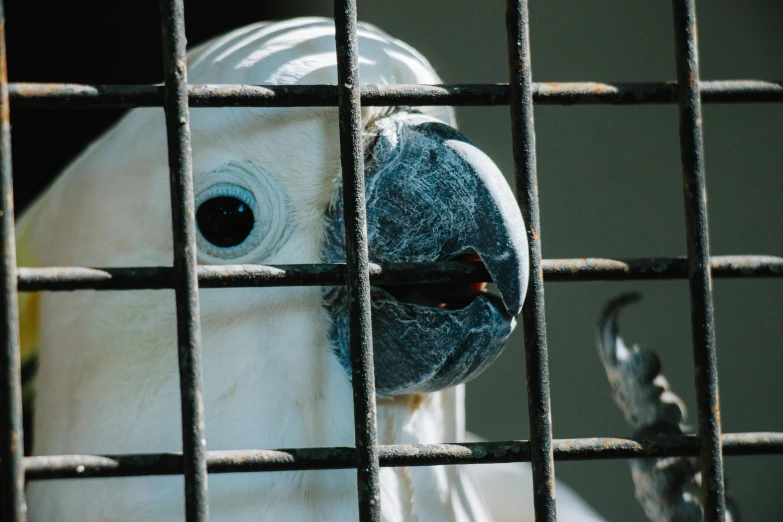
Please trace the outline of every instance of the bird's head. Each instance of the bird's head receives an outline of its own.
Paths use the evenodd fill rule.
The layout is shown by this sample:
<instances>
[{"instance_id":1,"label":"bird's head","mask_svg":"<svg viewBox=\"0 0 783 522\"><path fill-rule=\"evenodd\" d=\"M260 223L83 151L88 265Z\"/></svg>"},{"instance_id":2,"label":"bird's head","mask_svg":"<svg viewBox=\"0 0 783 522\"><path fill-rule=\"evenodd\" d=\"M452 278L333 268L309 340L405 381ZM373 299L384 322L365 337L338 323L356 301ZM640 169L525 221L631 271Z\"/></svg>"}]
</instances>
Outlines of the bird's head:
<instances>
[{"instance_id":1,"label":"bird's head","mask_svg":"<svg viewBox=\"0 0 783 522\"><path fill-rule=\"evenodd\" d=\"M525 295L528 271L527 248L523 220L510 187L494 163L472 142L456 130L452 111L447 107L393 108L365 107L362 113L370 261L379 263L471 260L483 262L500 295L489 294L483 284L459 283L378 286L372 288L372 313L377 392L384 395L444 389L473 377L495 359L512 330ZM292 108L195 108L191 109L192 148L198 263L203 264L259 264L338 263L346 261L337 109L333 107ZM172 248L170 224L166 140L161 109L136 109L76 164L70 178L84 181L68 184L60 199L91 201L73 216L72 231L89 230L111 240L111 244L87 241L59 263L118 266L170 264ZM201 300L206 384L243 368L243 360L259 350L287 355L264 358L284 374L307 364L316 369L330 363L347 381L350 375L348 304L345 288L280 287L202 290ZM333 22L321 19L300 19L272 25L248 26L193 50L188 59L190 84L336 84ZM362 83L437 83L441 82L422 55L371 26L359 25L360 71ZM137 313L147 331L171 327L170 294L156 308L149 305L150 296L138 297ZM96 305L95 314L119 313L112 304ZM131 306L132 296L117 296L116 308ZM326 355L307 354L313 346L328 347ZM233 365L211 378L214 365Z\"/></svg>"},{"instance_id":2,"label":"bird's head","mask_svg":"<svg viewBox=\"0 0 783 522\"><path fill-rule=\"evenodd\" d=\"M496 358L512 330L524 298L528 276L527 247L523 220L511 190L496 165L472 142L456 130L450 109L364 108L363 125L369 254L370 262L482 261L495 283L499 296L487 292L484 284L467 283L373 286L371 294L376 387L380 395L433 391L456 385L478 374ZM211 264L345 263L344 203L341 182L337 112L334 108L300 108L296 109L194 109L192 118L196 215L199 262ZM262 51L251 52L226 42L195 52L190 82L213 83L217 63L224 83L335 83L333 24L320 21L269 38ZM362 82L433 83L438 79L420 54L371 27L359 30ZM294 298L318 299L329 318L328 338L333 352L350 377L348 300L345 286L325 288L317 294L300 288L237 290L240 295L252 296L246 306L269 309ZM252 75L226 79L224 70ZM226 302L215 309L236 308Z\"/></svg>"}]
</instances>

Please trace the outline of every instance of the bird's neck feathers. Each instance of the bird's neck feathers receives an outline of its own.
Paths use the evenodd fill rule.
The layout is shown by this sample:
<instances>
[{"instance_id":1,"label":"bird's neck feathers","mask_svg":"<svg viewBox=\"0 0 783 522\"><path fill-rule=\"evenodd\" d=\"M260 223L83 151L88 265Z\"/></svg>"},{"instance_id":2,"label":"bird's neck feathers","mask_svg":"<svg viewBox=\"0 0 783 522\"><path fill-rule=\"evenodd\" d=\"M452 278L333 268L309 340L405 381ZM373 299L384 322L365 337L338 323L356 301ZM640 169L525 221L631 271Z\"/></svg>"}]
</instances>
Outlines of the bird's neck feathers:
<instances>
[{"instance_id":1,"label":"bird's neck feathers","mask_svg":"<svg viewBox=\"0 0 783 522\"><path fill-rule=\"evenodd\" d=\"M316 289L297 289L300 299L287 298L285 307L265 310L257 316L256 327L252 317L238 317L236 326L228 325L222 331L210 327L209 318L205 318L204 331L214 332L215 338L204 337L205 399L206 404L208 449L225 449L354 446L354 432L352 392L347 374L335 355L329 342L327 312L321 307L311 307ZM483 520L480 503L467 504L462 500L472 488L463 472L455 467L423 468L381 468L381 497L384 522L437 520ZM377 404L378 444L413 444L459 441L464 431L463 390L461 386L437 393L415 394L379 399ZM296 492L277 490L276 506L268 508L277 514L289 504L308 512L297 511L290 519L305 520L355 519L356 479L354 470L341 471L297 473L299 483ZM221 477L219 483L210 482L211 498L233 495L236 488L249 488L248 484ZM324 518L324 502L333 513ZM271 477L267 488L279 488Z\"/></svg>"},{"instance_id":2,"label":"bird's neck feathers","mask_svg":"<svg viewBox=\"0 0 783 522\"><path fill-rule=\"evenodd\" d=\"M262 310L232 306L231 321L222 313L212 316L203 313L204 389L209 448L224 449L337 446L354 446L352 390L347 373L334 354L328 335L329 315L318 303L319 288L286 289L286 299L278 306L267 306ZM378 399L377 415L379 444L428 443L454 441L461 437L463 418L461 388L433 394L414 394ZM202 291L202 307L206 310L217 308L209 299L220 294ZM230 429L235 419L241 419L242 430ZM238 294L250 294L264 290L236 289ZM243 302L242 296L236 295L233 302Z\"/></svg>"}]
</instances>

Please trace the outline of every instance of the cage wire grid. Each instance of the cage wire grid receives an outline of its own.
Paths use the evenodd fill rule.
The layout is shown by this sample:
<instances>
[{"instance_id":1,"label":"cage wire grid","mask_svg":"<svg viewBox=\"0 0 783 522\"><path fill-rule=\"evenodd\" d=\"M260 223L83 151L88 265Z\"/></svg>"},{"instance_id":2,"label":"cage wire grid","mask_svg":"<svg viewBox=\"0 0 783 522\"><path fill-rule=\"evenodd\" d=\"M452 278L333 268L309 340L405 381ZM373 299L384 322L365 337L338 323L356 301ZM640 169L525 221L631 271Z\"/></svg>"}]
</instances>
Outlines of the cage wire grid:
<instances>
[{"instance_id":1,"label":"cage wire grid","mask_svg":"<svg viewBox=\"0 0 783 522\"><path fill-rule=\"evenodd\" d=\"M0 2L0 236L2 240L0 349L0 495L2 520L20 522L26 519L24 484L30 480L184 474L187 522L208 521L207 473L357 468L359 515L361 521L380 521L379 467L498 463L528 461L532 462L535 516L538 521L555 522L554 461L675 456L700 456L705 521L726 520L722 456L783 453L783 433L756 432L721 434L711 278L783 277L783 258L770 256L709 256L701 103L783 102L783 82L746 80L699 81L695 0L673 0L677 82L608 84L592 83L532 83L527 0L508 0L506 11L509 65L509 85L363 85L359 84L356 0L335 0L338 85L287 86L189 85L187 81L183 0L160 0L165 85L8 84L3 10ZM378 445L375 430L375 398L370 310L370 284L489 281L489 275L480 263L462 262L373 264L368 261L360 116L361 106L427 105L483 106L510 105L517 195L525 219L530 252L530 282L522 314L525 342L530 440L421 445ZM176 297L183 447L182 453L23 457L23 447L17 292L85 290L175 289ZM174 258L172 267L91 268L87 267L16 267L9 114L11 103L15 108L106 108L156 106L165 108L170 170ZM352 377L356 447L305 448L265 450L206 451L204 411L201 395L201 358L198 288L310 286L347 285L350 297ZM338 106L347 245L346 264L197 266L196 255L189 107L230 107ZM609 438L552 439L543 281L650 280L683 278L689 280L699 434L648 440ZM647 104L678 103L688 257L629 259L541 259L533 104Z\"/></svg>"}]
</instances>

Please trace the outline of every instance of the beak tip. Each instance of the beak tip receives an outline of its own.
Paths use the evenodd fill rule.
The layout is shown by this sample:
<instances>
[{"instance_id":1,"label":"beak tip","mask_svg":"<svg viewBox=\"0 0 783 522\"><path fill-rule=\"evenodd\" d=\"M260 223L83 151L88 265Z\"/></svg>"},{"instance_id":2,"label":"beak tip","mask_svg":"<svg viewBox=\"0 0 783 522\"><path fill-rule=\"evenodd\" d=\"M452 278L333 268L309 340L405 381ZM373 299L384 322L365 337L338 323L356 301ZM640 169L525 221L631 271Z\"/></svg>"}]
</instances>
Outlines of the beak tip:
<instances>
[{"instance_id":1,"label":"beak tip","mask_svg":"<svg viewBox=\"0 0 783 522\"><path fill-rule=\"evenodd\" d=\"M509 314L513 316L517 316L521 313L524 301L526 290L527 282L525 279L521 285L515 288L513 292L509 292L507 298L502 294L503 301Z\"/></svg>"},{"instance_id":2,"label":"beak tip","mask_svg":"<svg viewBox=\"0 0 783 522\"><path fill-rule=\"evenodd\" d=\"M509 314L513 316L517 316L521 313L523 302L523 298L515 298L510 302L506 304Z\"/></svg>"},{"instance_id":3,"label":"beak tip","mask_svg":"<svg viewBox=\"0 0 783 522\"><path fill-rule=\"evenodd\" d=\"M521 312L525 299L528 283L528 275L527 258L524 254L518 256L514 256L517 266L513 267L504 267L501 265L494 270L490 269L490 272L500 294L501 299L509 315L516 318Z\"/></svg>"}]
</instances>

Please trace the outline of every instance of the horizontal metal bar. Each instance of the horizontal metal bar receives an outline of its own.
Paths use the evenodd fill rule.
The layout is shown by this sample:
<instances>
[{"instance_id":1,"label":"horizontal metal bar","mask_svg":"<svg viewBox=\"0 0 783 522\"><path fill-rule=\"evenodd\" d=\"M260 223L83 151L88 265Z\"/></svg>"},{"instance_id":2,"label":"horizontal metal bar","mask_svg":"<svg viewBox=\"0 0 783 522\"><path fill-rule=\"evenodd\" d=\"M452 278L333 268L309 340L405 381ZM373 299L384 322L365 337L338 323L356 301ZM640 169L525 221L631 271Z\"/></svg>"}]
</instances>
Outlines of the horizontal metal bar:
<instances>
[{"instance_id":1,"label":"horizontal metal bar","mask_svg":"<svg viewBox=\"0 0 783 522\"><path fill-rule=\"evenodd\" d=\"M37 83L10 83L9 89L12 108L61 109L110 108L122 108L163 105L163 85L104 85ZM189 107L262 107L337 106L337 91L335 85L189 85ZM636 105L641 104L671 104L677 101L677 82L619 83L581 82L533 83L533 99L535 103L557 105L594 104ZM510 94L508 84L385 85L368 85L361 86L361 102L362 106L429 105L490 106L509 104ZM702 102L710 103L783 102L783 81L743 80L701 81Z\"/></svg>"},{"instance_id":2,"label":"horizontal metal bar","mask_svg":"<svg viewBox=\"0 0 783 522\"><path fill-rule=\"evenodd\" d=\"M66 267L47 267L43 268L19 268L19 287L21 291L94 289L99 290L163 289L172 288L172 267L98 268ZM204 288L346 285L346 264L302 264L298 265L198 265L199 285ZM443 263L421 263L369 264L373 284L410 283L436 283L456 280L473 281L490 280L490 276L482 264L474 262L447 262Z\"/></svg>"},{"instance_id":3,"label":"horizontal metal bar","mask_svg":"<svg viewBox=\"0 0 783 522\"><path fill-rule=\"evenodd\" d=\"M26 268L19 267L18 272L19 291L125 290L140 289L173 289L173 272L171 267L136 267L114 268L60 267ZM200 288L208 288L345 285L345 264L301 264L297 265L199 265L197 271ZM687 277L687 263L684 257L670 258L606 259L594 258L543 260L544 279L549 282L580 281L608 281L676 279ZM428 284L448 282L490 282L491 278L483 265L476 262L449 261L434 263L386 263L369 265L371 283L375 285L396 284ZM714 278L742 278L783 277L783 257L767 256L716 256L711 258Z\"/></svg>"},{"instance_id":4,"label":"horizontal metal bar","mask_svg":"<svg viewBox=\"0 0 783 522\"><path fill-rule=\"evenodd\" d=\"M92 456L88 455L38 456L25 458L26 480L182 474L182 453L149 454ZM355 467L355 449L350 447L264 450L207 451L207 467L209 473L263 472L314 469L346 469ZM530 461L530 441L524 441L415 445L379 445L380 465L384 467L472 464L486 464ZM699 441L696 435L668 437L653 441L618 438L591 438L557 439L552 440L555 460L567 461L694 456L699 455ZM724 434L721 439L724 455L731 456L783 454L783 433L771 432Z\"/></svg>"},{"instance_id":5,"label":"horizontal metal bar","mask_svg":"<svg viewBox=\"0 0 783 522\"><path fill-rule=\"evenodd\" d=\"M683 257L659 257L654 258L612 259L593 258L571 259L552 259L543 261L545 281L610 281L676 279L687 278L687 259ZM741 255L737 256L711 256L710 263L714 278L773 277L783 277L783 257L758 255Z\"/></svg>"}]
</instances>

